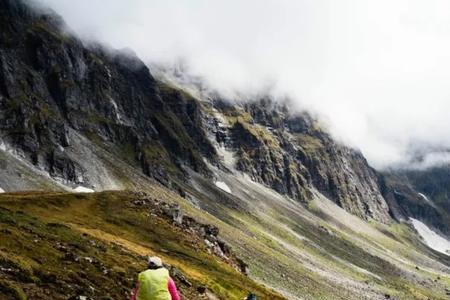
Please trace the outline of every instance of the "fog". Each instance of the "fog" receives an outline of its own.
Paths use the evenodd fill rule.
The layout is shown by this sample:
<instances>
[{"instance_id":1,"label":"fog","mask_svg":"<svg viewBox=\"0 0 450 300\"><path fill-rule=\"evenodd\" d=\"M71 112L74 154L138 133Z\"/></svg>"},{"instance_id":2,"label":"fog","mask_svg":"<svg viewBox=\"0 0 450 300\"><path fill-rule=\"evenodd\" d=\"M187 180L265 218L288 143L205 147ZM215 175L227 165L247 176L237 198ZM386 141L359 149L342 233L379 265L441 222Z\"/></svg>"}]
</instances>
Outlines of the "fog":
<instances>
[{"instance_id":1,"label":"fog","mask_svg":"<svg viewBox=\"0 0 450 300\"><path fill-rule=\"evenodd\" d=\"M319 114L336 138L361 150L374 167L383 168L399 164L410 164L419 152L427 152L423 162L414 162L414 167L427 166L449 162L450 156L445 150L450 147L450 2L442 0L419 1L415 0L339 0L249 0L243 1L171 0L38 0L61 14L71 28L85 39L96 40L116 48L131 47L145 62L171 65L182 60L190 74L202 77L208 86L226 95L232 95L237 91L241 93L255 93L269 89L274 96L288 94L300 109L306 109Z\"/></svg>"}]
</instances>

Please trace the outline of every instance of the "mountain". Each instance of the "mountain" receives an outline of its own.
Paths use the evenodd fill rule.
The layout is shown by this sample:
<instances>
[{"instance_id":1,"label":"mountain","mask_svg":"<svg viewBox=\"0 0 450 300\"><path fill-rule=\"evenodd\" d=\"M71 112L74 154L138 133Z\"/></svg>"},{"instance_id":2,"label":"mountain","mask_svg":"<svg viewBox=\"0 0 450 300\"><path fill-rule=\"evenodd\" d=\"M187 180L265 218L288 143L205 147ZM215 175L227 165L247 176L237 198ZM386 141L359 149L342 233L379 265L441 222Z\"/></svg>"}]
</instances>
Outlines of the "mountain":
<instances>
[{"instance_id":1,"label":"mountain","mask_svg":"<svg viewBox=\"0 0 450 300\"><path fill-rule=\"evenodd\" d=\"M8 193L0 197L0 229L8 238L0 240L0 295L9 298L44 299L49 292L52 299L109 297L115 299L127 294L145 253L155 253L170 261L183 275L178 279L185 299L241 299L252 289L263 299L355 299L446 299L450 280L450 257L425 245L408 219L419 219L448 235L446 218L436 223L432 213L442 214L446 207L440 202L435 212L423 204L417 193L428 191L418 187L419 178L409 185L402 181L402 174L382 174L371 168L361 153L334 140L320 121L305 112L295 111L289 103L263 96L252 99L227 99L213 92L187 85L162 72L154 72L130 50L116 50L79 40L56 13L23 0L2 0L0 7L0 188ZM215 228L212 238L202 230L191 245L187 228L158 208L168 204L177 204L194 228ZM65 259L65 250L51 248L60 244L77 257L88 257L87 261ZM112 289L110 278L126 278ZM73 275L61 275L60 265ZM124 262L115 271L113 263ZM100 192L87 195L73 192ZM72 287L64 293L63 285Z\"/></svg>"},{"instance_id":2,"label":"mountain","mask_svg":"<svg viewBox=\"0 0 450 300\"><path fill-rule=\"evenodd\" d=\"M393 200L393 207L397 214L402 218L412 217L421 220L437 229L447 236L450 236L450 168L448 164L424 169L409 169L391 170L385 174L385 180L389 191L385 197Z\"/></svg>"},{"instance_id":3,"label":"mountain","mask_svg":"<svg viewBox=\"0 0 450 300\"><path fill-rule=\"evenodd\" d=\"M153 78L145 64L131 53L104 49L100 47L89 49L74 37L59 31L65 24L55 15L36 15L11 3L9 8L15 10L15 14L2 18L3 38L1 83L2 89L2 143L7 149L11 148L28 162L63 182L109 189L115 185L100 178L93 179L99 171L94 158L86 164L86 156L94 146L98 146L141 169L143 173L165 184L170 176L185 178L185 167L208 176L209 171L203 158L217 166L220 162L214 142L223 143L228 137L232 145L226 145L237 152L237 169L250 175L253 179L301 201L307 201L309 188L314 187L326 194L341 206L362 217L368 217L387 222L389 217L387 206L378 190L376 176L360 153L337 144L310 117L286 114L287 107L278 107L269 100L261 99L245 105L229 105L219 99L202 101ZM220 132L215 141L207 136L214 132ZM371 198L362 200L362 196Z\"/></svg>"},{"instance_id":4,"label":"mountain","mask_svg":"<svg viewBox=\"0 0 450 300\"><path fill-rule=\"evenodd\" d=\"M185 163L197 171L205 171L205 165L201 157L214 155L214 151L199 126L199 106L197 102L173 89L163 86L153 78L148 69L138 58L126 51L110 51L100 47L90 50L74 37L60 30L64 25L59 17L52 14L40 14L25 8L19 1L7 1L2 4L2 12L10 12L2 15L1 89L2 121L1 128L4 147L13 149L19 155L55 178L70 182L114 187L113 182L107 182L105 178L85 179L89 170L98 174L97 165L86 164L85 159L91 144L98 144L142 169L144 173L163 181L167 179L168 173L180 172L180 164ZM69 145L74 145L75 151L64 151Z\"/></svg>"}]
</instances>

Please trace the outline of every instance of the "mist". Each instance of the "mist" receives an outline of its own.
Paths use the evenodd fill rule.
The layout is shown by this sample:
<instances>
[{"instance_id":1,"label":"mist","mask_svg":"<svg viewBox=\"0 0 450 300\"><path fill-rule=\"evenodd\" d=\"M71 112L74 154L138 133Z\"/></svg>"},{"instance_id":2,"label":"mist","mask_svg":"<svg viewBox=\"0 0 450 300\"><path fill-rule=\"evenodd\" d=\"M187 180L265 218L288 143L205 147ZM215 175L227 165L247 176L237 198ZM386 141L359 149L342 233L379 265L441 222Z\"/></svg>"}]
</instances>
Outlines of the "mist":
<instances>
[{"instance_id":1,"label":"mist","mask_svg":"<svg viewBox=\"0 0 450 300\"><path fill-rule=\"evenodd\" d=\"M235 92L250 94L269 89L272 96L289 95L299 109L306 109L319 115L335 137L353 147L360 149L373 166L380 169L396 165L422 165L414 161L418 148L428 159L422 160L426 167L450 162L450 117L450 2L443 0L420 1L416 0L379 1L285 0L210 1L204 0L125 0L38 0L58 12L76 33L86 40L96 40L116 48L130 47L148 64L172 65L182 60L191 76L201 76L207 85L225 95L231 95Z\"/></svg>"}]
</instances>

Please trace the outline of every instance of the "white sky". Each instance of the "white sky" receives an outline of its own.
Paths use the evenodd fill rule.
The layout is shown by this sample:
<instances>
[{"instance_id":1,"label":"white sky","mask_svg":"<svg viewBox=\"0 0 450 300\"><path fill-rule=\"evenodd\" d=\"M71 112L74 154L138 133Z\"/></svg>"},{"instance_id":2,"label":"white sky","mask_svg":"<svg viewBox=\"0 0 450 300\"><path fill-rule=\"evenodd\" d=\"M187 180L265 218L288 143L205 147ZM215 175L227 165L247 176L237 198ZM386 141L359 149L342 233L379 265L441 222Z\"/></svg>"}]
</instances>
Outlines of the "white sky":
<instances>
[{"instance_id":1,"label":"white sky","mask_svg":"<svg viewBox=\"0 0 450 300\"><path fill-rule=\"evenodd\" d=\"M70 27L83 37L98 40L117 48L130 47L146 62L173 63L182 57L193 74L203 76L210 86L224 93L235 91L254 92L273 84L275 94L288 93L299 106L321 114L328 123L334 135L349 144L362 150L372 165L379 168L408 161L412 145L416 144L450 148L450 1L444 0L290 0L177 0L37 0L50 6L63 16ZM450 161L450 156L433 153L432 162Z\"/></svg>"}]
</instances>

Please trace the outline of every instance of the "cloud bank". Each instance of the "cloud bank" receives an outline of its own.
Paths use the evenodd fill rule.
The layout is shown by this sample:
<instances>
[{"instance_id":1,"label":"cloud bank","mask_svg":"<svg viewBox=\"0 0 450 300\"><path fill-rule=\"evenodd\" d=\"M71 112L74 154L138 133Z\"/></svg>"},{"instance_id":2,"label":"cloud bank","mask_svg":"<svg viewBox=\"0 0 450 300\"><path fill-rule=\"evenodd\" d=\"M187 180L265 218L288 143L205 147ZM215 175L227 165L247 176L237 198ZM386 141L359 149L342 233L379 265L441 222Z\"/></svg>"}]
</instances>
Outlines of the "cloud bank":
<instances>
[{"instance_id":1,"label":"cloud bank","mask_svg":"<svg viewBox=\"0 0 450 300\"><path fill-rule=\"evenodd\" d=\"M198 0L107 0L37 0L60 13L72 29L84 38L98 40L117 48L131 47L144 61L171 64L182 58L192 74L203 77L210 86L224 93L233 91L254 92L271 86L274 94L289 94L299 106L320 114L329 125L334 135L351 146L359 148L376 168L382 168L410 161L417 149L439 149L431 161L450 162L450 156L444 150L450 148L450 15L450 2L443 0L377 0L343 0L339 1L327 0L222 0L218 1Z\"/></svg>"}]
</instances>

